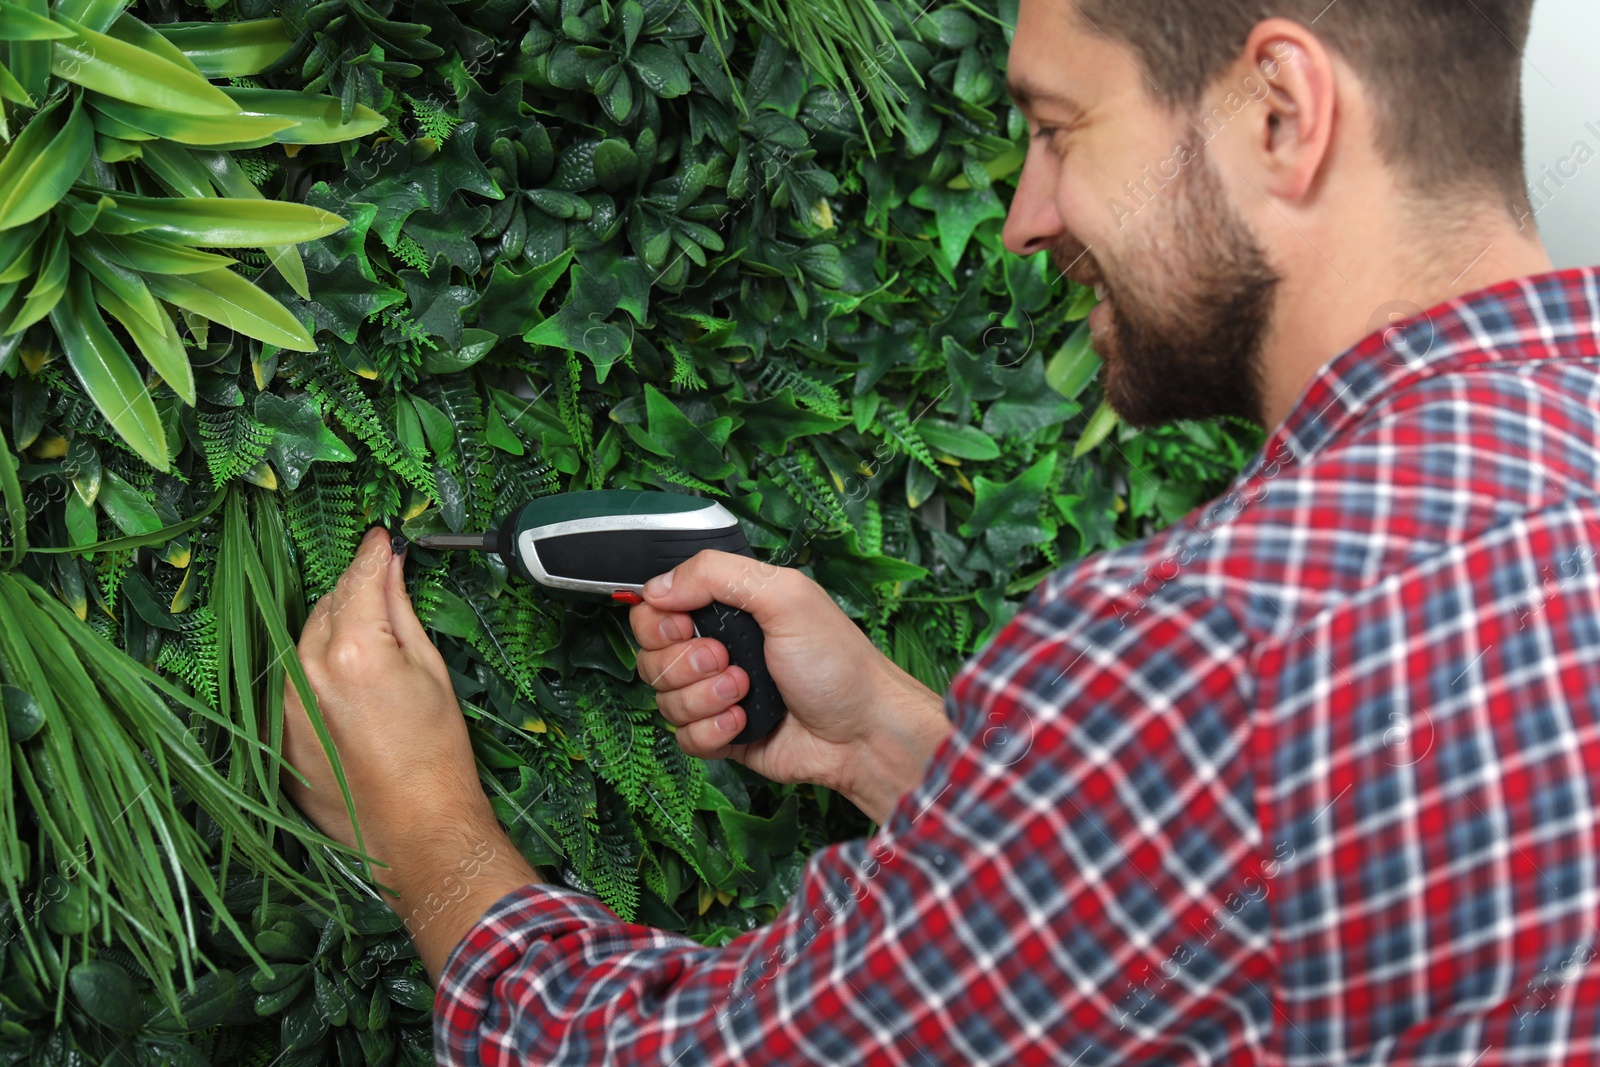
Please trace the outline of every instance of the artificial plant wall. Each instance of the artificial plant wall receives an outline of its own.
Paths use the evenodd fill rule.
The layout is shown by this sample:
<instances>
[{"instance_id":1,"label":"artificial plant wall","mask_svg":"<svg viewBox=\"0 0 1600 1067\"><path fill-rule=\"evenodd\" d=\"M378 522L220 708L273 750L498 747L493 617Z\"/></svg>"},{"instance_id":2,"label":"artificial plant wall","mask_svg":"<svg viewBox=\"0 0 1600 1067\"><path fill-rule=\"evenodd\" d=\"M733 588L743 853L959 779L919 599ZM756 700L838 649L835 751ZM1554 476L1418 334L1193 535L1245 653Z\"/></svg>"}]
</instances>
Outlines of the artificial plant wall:
<instances>
[{"instance_id":1,"label":"artificial plant wall","mask_svg":"<svg viewBox=\"0 0 1600 1067\"><path fill-rule=\"evenodd\" d=\"M0 916L0 1062L428 1063L430 991L397 920L279 796L275 756L283 687L302 681L291 649L308 604L331 587L369 523L412 533L484 528L531 495L606 487L666 489L718 498L739 516L758 555L808 570L897 662L938 690L1054 567L1155 531L1217 493L1261 442L1256 428L1227 422L1132 433L1102 406L1084 324L1093 296L1000 249L999 230L1026 136L1001 87L1013 3L732 0L211 0L208 5L110 0L0 2L6 153L0 164L0 479L6 510L0 586ZM789 898L809 850L870 827L838 797L683 757L637 676L624 613L544 602L483 556L412 553L413 596L450 664L494 803L529 859L633 918L717 944L770 919Z\"/></svg>"}]
</instances>

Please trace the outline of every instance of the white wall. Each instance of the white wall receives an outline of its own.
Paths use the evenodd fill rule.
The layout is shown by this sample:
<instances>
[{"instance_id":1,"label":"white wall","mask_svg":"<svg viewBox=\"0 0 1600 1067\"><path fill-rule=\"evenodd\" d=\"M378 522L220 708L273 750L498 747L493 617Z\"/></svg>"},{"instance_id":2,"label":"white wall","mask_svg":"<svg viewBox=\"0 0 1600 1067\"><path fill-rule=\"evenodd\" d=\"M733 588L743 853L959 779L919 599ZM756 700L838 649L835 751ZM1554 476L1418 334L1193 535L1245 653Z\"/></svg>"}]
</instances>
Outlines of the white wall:
<instances>
[{"instance_id":1,"label":"white wall","mask_svg":"<svg viewBox=\"0 0 1600 1067\"><path fill-rule=\"evenodd\" d=\"M1527 179L1540 232L1556 268L1600 265L1600 3L1595 0L1535 0L1523 80L1525 115Z\"/></svg>"}]
</instances>

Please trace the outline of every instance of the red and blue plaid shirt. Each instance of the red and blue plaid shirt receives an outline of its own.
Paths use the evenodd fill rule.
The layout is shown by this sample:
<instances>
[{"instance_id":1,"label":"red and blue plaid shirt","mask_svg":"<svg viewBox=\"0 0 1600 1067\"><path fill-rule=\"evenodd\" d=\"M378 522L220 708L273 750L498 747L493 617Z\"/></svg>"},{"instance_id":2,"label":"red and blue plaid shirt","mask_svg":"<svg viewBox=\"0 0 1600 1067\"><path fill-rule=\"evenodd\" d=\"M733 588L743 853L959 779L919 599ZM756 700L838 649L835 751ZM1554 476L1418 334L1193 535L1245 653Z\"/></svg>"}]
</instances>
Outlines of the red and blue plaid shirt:
<instances>
[{"instance_id":1,"label":"red and blue plaid shirt","mask_svg":"<svg viewBox=\"0 0 1600 1067\"><path fill-rule=\"evenodd\" d=\"M1325 365L1227 493L1156 537L1079 561L1037 588L1022 611L954 678L945 703L956 729L874 838L831 845L809 858L797 895L772 923L716 949L620 919L590 897L562 886L530 885L498 901L452 954L437 994L436 1055L446 1064L1437 1064L1600 1063L1600 811L1600 498L1600 273L1587 269L1511 281L1433 309L1363 341Z\"/></svg>"}]
</instances>

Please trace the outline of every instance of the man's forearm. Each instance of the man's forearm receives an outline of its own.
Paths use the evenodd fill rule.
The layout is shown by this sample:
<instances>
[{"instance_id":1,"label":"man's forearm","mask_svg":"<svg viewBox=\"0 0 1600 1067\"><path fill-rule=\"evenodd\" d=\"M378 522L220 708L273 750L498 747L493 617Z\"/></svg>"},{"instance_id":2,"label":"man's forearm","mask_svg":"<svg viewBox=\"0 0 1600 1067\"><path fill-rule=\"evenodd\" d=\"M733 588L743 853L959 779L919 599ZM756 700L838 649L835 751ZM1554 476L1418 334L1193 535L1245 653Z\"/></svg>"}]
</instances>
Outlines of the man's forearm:
<instances>
[{"instance_id":1,"label":"man's forearm","mask_svg":"<svg viewBox=\"0 0 1600 1067\"><path fill-rule=\"evenodd\" d=\"M899 799L922 781L932 755L953 729L944 711L944 699L906 673L891 706L886 709L871 740L862 746L861 755L841 792L876 823L882 825Z\"/></svg>"},{"instance_id":2,"label":"man's forearm","mask_svg":"<svg viewBox=\"0 0 1600 1067\"><path fill-rule=\"evenodd\" d=\"M432 980L437 983L452 951L495 902L522 886L546 881L525 861L493 817L463 820L449 829L409 841L387 851L390 868L374 868L377 880L398 891L398 896L383 894L392 907L402 917Z\"/></svg>"}]
</instances>

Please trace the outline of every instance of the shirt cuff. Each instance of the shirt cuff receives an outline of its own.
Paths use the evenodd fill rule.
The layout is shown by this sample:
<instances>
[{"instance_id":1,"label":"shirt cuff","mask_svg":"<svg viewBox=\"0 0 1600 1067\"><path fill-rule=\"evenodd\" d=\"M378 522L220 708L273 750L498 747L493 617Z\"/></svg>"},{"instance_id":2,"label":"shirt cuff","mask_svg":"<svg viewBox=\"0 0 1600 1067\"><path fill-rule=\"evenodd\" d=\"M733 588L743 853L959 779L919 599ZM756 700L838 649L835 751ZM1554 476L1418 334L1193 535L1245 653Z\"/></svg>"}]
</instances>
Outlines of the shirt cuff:
<instances>
[{"instance_id":1,"label":"shirt cuff","mask_svg":"<svg viewBox=\"0 0 1600 1067\"><path fill-rule=\"evenodd\" d=\"M531 942L548 939L573 930L623 922L617 914L594 898L569 887L547 883L530 883L503 896L480 918L451 953L440 976L435 1003L436 1017L449 1023L467 1014L476 1021L486 1009L488 985L520 959Z\"/></svg>"}]
</instances>

